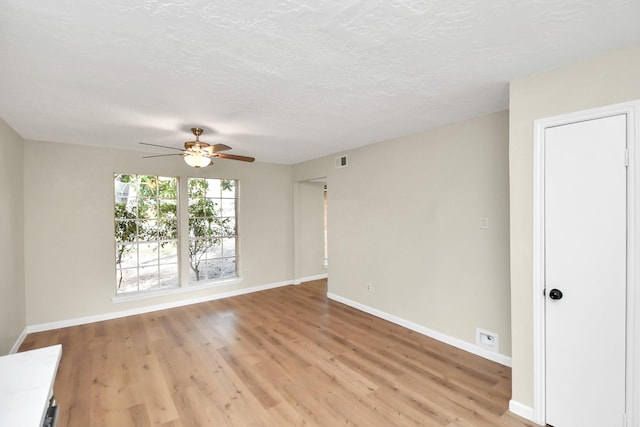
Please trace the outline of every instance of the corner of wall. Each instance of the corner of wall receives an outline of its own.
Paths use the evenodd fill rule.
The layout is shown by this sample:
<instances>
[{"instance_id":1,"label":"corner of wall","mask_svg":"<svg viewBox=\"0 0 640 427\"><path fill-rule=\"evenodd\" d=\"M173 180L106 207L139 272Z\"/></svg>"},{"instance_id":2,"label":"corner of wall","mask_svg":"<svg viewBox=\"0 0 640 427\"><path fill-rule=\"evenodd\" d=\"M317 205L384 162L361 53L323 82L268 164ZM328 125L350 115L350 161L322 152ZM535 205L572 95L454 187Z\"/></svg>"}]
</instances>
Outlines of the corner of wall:
<instances>
[{"instance_id":1,"label":"corner of wall","mask_svg":"<svg viewBox=\"0 0 640 427\"><path fill-rule=\"evenodd\" d=\"M24 140L7 123L0 119L0 196L4 202L0 205L0 257L0 269L3 275L3 279L0 283L0 354L16 351L23 338L26 321L25 269L24 264L24 199L23 195L24 169Z\"/></svg>"}]
</instances>

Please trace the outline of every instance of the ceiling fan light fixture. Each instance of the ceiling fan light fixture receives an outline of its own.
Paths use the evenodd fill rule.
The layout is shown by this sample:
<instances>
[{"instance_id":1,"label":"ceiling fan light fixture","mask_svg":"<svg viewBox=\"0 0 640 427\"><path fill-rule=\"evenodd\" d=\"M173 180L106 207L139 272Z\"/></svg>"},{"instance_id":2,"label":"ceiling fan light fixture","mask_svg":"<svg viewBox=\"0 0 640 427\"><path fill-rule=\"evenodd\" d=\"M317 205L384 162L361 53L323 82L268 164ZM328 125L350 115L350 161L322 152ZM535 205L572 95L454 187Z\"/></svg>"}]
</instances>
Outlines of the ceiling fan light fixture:
<instances>
[{"instance_id":1,"label":"ceiling fan light fixture","mask_svg":"<svg viewBox=\"0 0 640 427\"><path fill-rule=\"evenodd\" d=\"M255 158L252 157L220 153L223 151L229 150L232 148L222 143L210 144L199 140L200 135L204 132L202 128L192 128L191 130L195 137L195 141L188 141L184 143L184 149L155 144L140 142L140 144L170 149L179 151L181 154L164 154L148 156L144 156L144 158L171 156L182 156L186 164L192 167L197 168L205 167L213 164L212 158L219 158L249 162L255 161Z\"/></svg>"},{"instance_id":2,"label":"ceiling fan light fixture","mask_svg":"<svg viewBox=\"0 0 640 427\"><path fill-rule=\"evenodd\" d=\"M211 158L204 156L199 152L195 152L184 155L184 161L190 166L196 168L205 167L211 164L212 161Z\"/></svg>"}]
</instances>

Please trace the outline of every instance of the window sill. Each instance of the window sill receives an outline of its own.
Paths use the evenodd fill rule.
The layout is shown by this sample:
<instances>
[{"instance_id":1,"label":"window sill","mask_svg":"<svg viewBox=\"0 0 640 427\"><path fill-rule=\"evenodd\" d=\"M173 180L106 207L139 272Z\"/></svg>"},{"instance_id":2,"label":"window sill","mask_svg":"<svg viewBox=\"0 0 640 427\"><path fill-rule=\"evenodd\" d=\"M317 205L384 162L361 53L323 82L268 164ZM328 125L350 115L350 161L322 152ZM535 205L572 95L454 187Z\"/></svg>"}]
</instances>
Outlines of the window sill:
<instances>
[{"instance_id":1,"label":"window sill","mask_svg":"<svg viewBox=\"0 0 640 427\"><path fill-rule=\"evenodd\" d=\"M196 284L185 287L173 287L162 289L157 289L135 292L136 293L114 295L111 299L113 303L118 303L152 298L169 295L183 294L198 291L203 289L207 289L236 284L243 282L241 277L234 277L217 281L212 281L200 284Z\"/></svg>"}]
</instances>

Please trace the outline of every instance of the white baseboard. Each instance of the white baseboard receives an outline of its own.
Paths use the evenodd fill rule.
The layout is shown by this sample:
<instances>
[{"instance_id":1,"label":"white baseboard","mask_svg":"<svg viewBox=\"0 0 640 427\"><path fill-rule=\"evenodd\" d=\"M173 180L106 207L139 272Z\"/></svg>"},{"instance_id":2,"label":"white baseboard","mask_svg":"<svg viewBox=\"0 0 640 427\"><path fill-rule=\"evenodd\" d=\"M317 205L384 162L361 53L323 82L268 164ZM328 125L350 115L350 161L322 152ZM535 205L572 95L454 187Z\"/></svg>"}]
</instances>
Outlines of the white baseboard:
<instances>
[{"instance_id":1,"label":"white baseboard","mask_svg":"<svg viewBox=\"0 0 640 427\"><path fill-rule=\"evenodd\" d=\"M509 411L519 416L534 422L534 410L530 407L513 400L510 400L509 405Z\"/></svg>"},{"instance_id":2,"label":"white baseboard","mask_svg":"<svg viewBox=\"0 0 640 427\"><path fill-rule=\"evenodd\" d=\"M337 295L329 292L328 298L345 304L375 316L407 328L411 330L466 351L484 358L509 367L513 366L511 357L485 349L481 347L430 329L423 326L373 308Z\"/></svg>"},{"instance_id":3,"label":"white baseboard","mask_svg":"<svg viewBox=\"0 0 640 427\"><path fill-rule=\"evenodd\" d=\"M316 280L324 279L328 278L328 273L323 273L325 274L313 275L315 276L310 276L299 278L294 280L293 285L298 285L304 282L306 282Z\"/></svg>"},{"instance_id":4,"label":"white baseboard","mask_svg":"<svg viewBox=\"0 0 640 427\"><path fill-rule=\"evenodd\" d=\"M9 353L9 354L13 354L17 352L21 344L22 344L28 333L26 326L14 344Z\"/></svg>"},{"instance_id":5,"label":"white baseboard","mask_svg":"<svg viewBox=\"0 0 640 427\"><path fill-rule=\"evenodd\" d=\"M194 298L184 299L161 304L152 305L125 310L58 321L32 325L28 325L25 330L25 334L50 330L114 319L134 315L141 314L209 301L231 297L285 286L293 284L291 281L285 281L226 292Z\"/></svg>"}]
</instances>

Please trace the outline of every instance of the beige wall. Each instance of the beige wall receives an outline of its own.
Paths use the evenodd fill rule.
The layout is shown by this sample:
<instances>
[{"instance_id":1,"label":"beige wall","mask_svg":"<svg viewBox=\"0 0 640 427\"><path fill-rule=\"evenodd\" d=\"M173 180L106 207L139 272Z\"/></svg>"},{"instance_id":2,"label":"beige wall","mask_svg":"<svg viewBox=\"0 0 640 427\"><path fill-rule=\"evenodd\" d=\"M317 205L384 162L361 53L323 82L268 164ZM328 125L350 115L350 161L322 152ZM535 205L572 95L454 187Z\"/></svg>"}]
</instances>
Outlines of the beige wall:
<instances>
[{"instance_id":1,"label":"beige wall","mask_svg":"<svg viewBox=\"0 0 640 427\"><path fill-rule=\"evenodd\" d=\"M625 49L614 51L551 71L513 81L510 90L510 153L511 277L513 361L513 400L527 406L533 405L532 291L532 205L533 121L541 118L613 104L640 98L640 44Z\"/></svg>"},{"instance_id":2,"label":"beige wall","mask_svg":"<svg viewBox=\"0 0 640 427\"><path fill-rule=\"evenodd\" d=\"M368 146L348 152L349 167L335 170L332 156L294 166L294 177L299 180L327 175L329 192L329 286L330 292L453 337L474 344L476 327L499 333L501 354L511 355L510 329L508 182L508 112L500 112L414 135ZM490 230L480 230L480 217L489 217ZM372 283L373 291L367 291L366 283Z\"/></svg>"},{"instance_id":3,"label":"beige wall","mask_svg":"<svg viewBox=\"0 0 640 427\"><path fill-rule=\"evenodd\" d=\"M25 328L25 301L23 227L23 139L9 127L4 121L0 120L0 197L1 201L0 208L0 355L8 354Z\"/></svg>"},{"instance_id":4,"label":"beige wall","mask_svg":"<svg viewBox=\"0 0 640 427\"><path fill-rule=\"evenodd\" d=\"M66 144L25 141L24 201L26 270L26 321L30 325L103 314L263 285L293 280L293 237L292 166L260 163L247 163L219 160L213 167L197 170L189 167L178 157L142 159L144 153ZM187 177L191 176L233 178L239 179L240 200L239 205L240 260L239 264L243 282L239 284L199 290L183 294L119 303L111 302L115 289L115 275L113 229L113 172L152 174Z\"/></svg>"}]
</instances>

